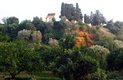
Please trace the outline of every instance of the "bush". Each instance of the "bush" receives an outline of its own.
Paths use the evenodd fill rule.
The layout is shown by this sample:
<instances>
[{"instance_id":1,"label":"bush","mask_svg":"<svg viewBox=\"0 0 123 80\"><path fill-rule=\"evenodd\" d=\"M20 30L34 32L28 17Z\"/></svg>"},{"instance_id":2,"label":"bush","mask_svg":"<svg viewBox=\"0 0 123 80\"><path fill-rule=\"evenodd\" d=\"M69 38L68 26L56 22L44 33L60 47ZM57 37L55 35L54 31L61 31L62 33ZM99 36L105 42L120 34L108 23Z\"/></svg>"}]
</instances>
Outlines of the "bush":
<instances>
[{"instance_id":1,"label":"bush","mask_svg":"<svg viewBox=\"0 0 123 80\"><path fill-rule=\"evenodd\" d=\"M98 69L96 72L89 75L88 76L89 80L107 80L107 78L106 71L101 69Z\"/></svg>"},{"instance_id":2,"label":"bush","mask_svg":"<svg viewBox=\"0 0 123 80\"><path fill-rule=\"evenodd\" d=\"M108 49L102 46L98 45L93 45L95 46L91 46L91 48L93 51L96 57L99 62L100 68L105 69L107 64L106 63L106 58L107 56L110 52Z\"/></svg>"},{"instance_id":3,"label":"bush","mask_svg":"<svg viewBox=\"0 0 123 80\"><path fill-rule=\"evenodd\" d=\"M123 48L119 49L118 49L111 52L112 53L108 55L106 60L107 62L107 69L110 70L122 70L123 68Z\"/></svg>"},{"instance_id":4,"label":"bush","mask_svg":"<svg viewBox=\"0 0 123 80\"><path fill-rule=\"evenodd\" d=\"M107 75L107 79L110 80L123 80L123 77L118 74L119 73L113 72L109 72Z\"/></svg>"},{"instance_id":5,"label":"bush","mask_svg":"<svg viewBox=\"0 0 123 80\"><path fill-rule=\"evenodd\" d=\"M107 79L118 79L120 77L117 73L113 72L109 72L107 75Z\"/></svg>"},{"instance_id":6,"label":"bush","mask_svg":"<svg viewBox=\"0 0 123 80\"><path fill-rule=\"evenodd\" d=\"M57 70L56 71L59 77L64 78L67 80L80 80L82 76L83 77L87 76L87 75L95 72L96 70L97 72L98 64L97 60L96 60L92 57L88 55L86 55L89 51L87 52L86 50L88 49L84 48L81 47L81 53L79 49L78 51L78 48L74 48L71 50L72 49L66 50L65 50L63 55L56 58L56 63L55 65Z\"/></svg>"}]
</instances>

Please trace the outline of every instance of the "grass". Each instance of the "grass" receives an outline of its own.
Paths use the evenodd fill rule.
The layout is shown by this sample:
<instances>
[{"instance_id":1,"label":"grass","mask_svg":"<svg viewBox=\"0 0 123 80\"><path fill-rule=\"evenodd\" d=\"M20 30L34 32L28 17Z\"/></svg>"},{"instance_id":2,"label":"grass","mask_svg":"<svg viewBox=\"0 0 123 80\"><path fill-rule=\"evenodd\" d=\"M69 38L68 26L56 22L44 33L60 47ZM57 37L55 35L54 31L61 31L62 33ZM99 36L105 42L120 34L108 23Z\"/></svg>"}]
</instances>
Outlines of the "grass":
<instances>
[{"instance_id":1,"label":"grass","mask_svg":"<svg viewBox=\"0 0 123 80\"><path fill-rule=\"evenodd\" d=\"M52 77L46 77L34 78L21 78L19 77L14 79L8 78L2 79L3 80L62 80L60 78ZM0 80L1 80L1 79L0 79Z\"/></svg>"},{"instance_id":2,"label":"grass","mask_svg":"<svg viewBox=\"0 0 123 80\"><path fill-rule=\"evenodd\" d=\"M50 71L38 71L34 72L31 74L36 75L42 77L55 77L55 75Z\"/></svg>"},{"instance_id":3,"label":"grass","mask_svg":"<svg viewBox=\"0 0 123 80\"><path fill-rule=\"evenodd\" d=\"M61 80L61 79L57 77L50 71L38 71L34 72L30 75L25 72L23 72L18 75L17 75L16 79L11 79L10 76L8 78L7 75L5 79L4 78L0 78L0 80L57 80Z\"/></svg>"}]
</instances>

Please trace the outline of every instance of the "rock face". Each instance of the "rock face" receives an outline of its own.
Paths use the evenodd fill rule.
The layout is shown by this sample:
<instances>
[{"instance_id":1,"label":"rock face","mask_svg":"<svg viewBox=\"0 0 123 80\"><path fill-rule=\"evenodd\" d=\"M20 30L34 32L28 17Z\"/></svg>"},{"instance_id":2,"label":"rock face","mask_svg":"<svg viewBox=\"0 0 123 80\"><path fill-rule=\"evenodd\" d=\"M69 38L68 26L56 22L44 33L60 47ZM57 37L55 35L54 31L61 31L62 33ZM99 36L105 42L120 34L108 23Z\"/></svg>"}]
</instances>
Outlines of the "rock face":
<instances>
[{"instance_id":1,"label":"rock face","mask_svg":"<svg viewBox=\"0 0 123 80\"><path fill-rule=\"evenodd\" d=\"M40 31L34 31L31 36L32 36L33 41L37 43L40 43L42 39L42 35Z\"/></svg>"},{"instance_id":2,"label":"rock face","mask_svg":"<svg viewBox=\"0 0 123 80\"><path fill-rule=\"evenodd\" d=\"M49 45L52 45L50 46L54 47L58 46L58 41L55 39L49 38L49 43L48 41Z\"/></svg>"},{"instance_id":3,"label":"rock face","mask_svg":"<svg viewBox=\"0 0 123 80\"><path fill-rule=\"evenodd\" d=\"M114 44L115 48L123 48L123 42L119 40L114 40Z\"/></svg>"},{"instance_id":4,"label":"rock face","mask_svg":"<svg viewBox=\"0 0 123 80\"><path fill-rule=\"evenodd\" d=\"M28 30L24 29L18 32L18 37L21 38L29 40L29 38L31 34L31 30Z\"/></svg>"}]
</instances>

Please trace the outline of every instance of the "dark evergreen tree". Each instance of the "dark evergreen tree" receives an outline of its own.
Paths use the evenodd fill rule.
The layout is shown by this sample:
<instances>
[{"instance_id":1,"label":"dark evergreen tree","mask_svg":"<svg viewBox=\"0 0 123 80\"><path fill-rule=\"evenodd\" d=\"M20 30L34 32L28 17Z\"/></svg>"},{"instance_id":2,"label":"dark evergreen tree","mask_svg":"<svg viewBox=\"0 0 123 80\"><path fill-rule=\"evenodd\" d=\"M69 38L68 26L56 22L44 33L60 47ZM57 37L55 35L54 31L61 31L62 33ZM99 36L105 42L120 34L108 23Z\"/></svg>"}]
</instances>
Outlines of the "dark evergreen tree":
<instances>
[{"instance_id":1,"label":"dark evergreen tree","mask_svg":"<svg viewBox=\"0 0 123 80\"><path fill-rule=\"evenodd\" d=\"M80 10L78 3L76 3L76 8L75 12L76 12L75 16L75 20L78 21L82 21L83 17L81 12L81 8Z\"/></svg>"},{"instance_id":2,"label":"dark evergreen tree","mask_svg":"<svg viewBox=\"0 0 123 80\"><path fill-rule=\"evenodd\" d=\"M65 16L65 3L62 3L61 6L61 16Z\"/></svg>"},{"instance_id":3,"label":"dark evergreen tree","mask_svg":"<svg viewBox=\"0 0 123 80\"><path fill-rule=\"evenodd\" d=\"M89 24L91 21L90 16L89 16L85 14L84 15L84 22Z\"/></svg>"},{"instance_id":4,"label":"dark evergreen tree","mask_svg":"<svg viewBox=\"0 0 123 80\"><path fill-rule=\"evenodd\" d=\"M103 15L104 14L101 14L99 10L96 10L95 14L93 14L91 24L94 25L98 25L106 23L106 21Z\"/></svg>"},{"instance_id":5,"label":"dark evergreen tree","mask_svg":"<svg viewBox=\"0 0 123 80\"><path fill-rule=\"evenodd\" d=\"M74 20L78 21L82 21L83 15L82 17L81 9L79 7L78 3L76 3L76 7L73 6L73 4L70 4L62 3L61 8L61 16L65 16L69 21Z\"/></svg>"}]
</instances>

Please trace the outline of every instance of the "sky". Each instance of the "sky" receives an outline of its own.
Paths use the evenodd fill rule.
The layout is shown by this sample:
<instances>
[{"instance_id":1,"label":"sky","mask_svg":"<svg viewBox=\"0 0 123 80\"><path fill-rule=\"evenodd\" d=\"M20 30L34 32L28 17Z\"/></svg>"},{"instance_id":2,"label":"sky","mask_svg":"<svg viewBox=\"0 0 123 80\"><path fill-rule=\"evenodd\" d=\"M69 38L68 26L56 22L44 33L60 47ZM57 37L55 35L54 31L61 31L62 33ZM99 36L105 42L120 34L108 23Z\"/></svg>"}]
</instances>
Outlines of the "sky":
<instances>
[{"instance_id":1,"label":"sky","mask_svg":"<svg viewBox=\"0 0 123 80\"><path fill-rule=\"evenodd\" d=\"M91 11L95 12L95 10L99 10L104 16L108 20L114 19L112 20L117 21L123 21L123 9L122 11L123 5L123 0L0 0L0 22L2 22L2 19L8 17L14 16L18 18L19 18L20 21L27 19L28 20L32 20L34 16L42 17L44 21L46 16L49 13L56 13L56 17L55 15L56 20L59 20L59 17L61 9L61 4L62 2L75 4L78 3L80 8L81 8L82 14L86 14L85 13L89 15Z\"/></svg>"}]
</instances>

